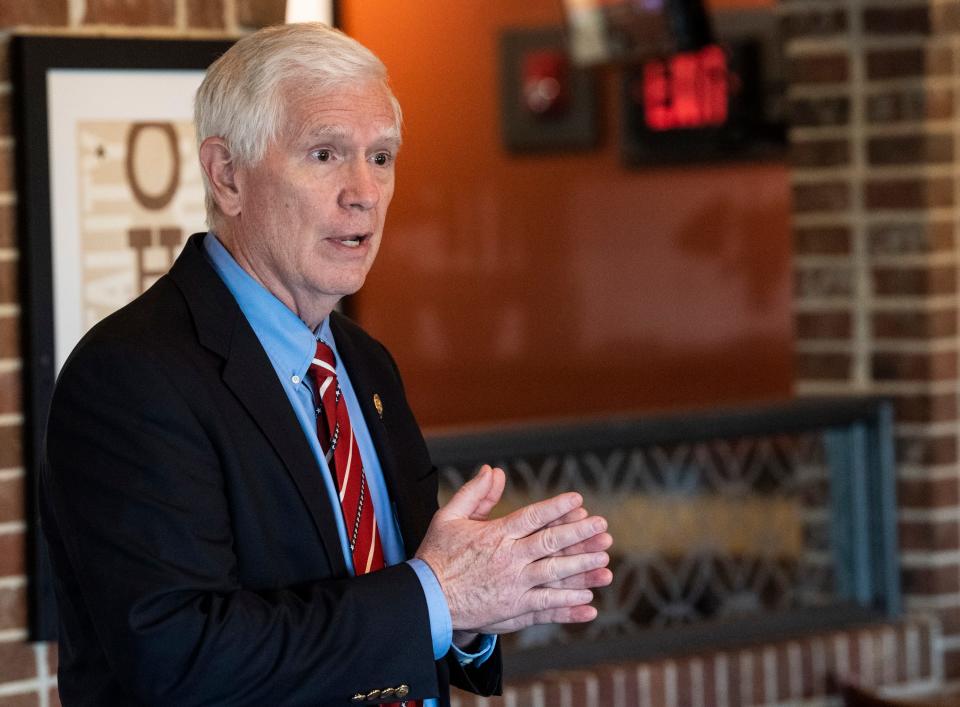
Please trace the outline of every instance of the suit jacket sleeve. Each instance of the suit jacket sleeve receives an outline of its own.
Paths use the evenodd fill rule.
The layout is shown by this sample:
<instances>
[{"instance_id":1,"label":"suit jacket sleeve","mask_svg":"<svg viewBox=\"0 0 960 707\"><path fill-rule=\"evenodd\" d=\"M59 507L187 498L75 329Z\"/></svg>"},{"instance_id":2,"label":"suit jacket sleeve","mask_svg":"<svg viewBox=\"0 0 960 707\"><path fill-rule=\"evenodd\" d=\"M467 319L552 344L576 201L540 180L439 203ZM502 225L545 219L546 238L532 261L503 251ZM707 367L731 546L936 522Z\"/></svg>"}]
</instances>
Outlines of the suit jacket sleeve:
<instances>
[{"instance_id":1,"label":"suit jacket sleeve","mask_svg":"<svg viewBox=\"0 0 960 707\"><path fill-rule=\"evenodd\" d=\"M401 565L360 577L307 577L291 585L249 589L239 579L252 568L241 567L234 546L236 525L258 520L234 517L228 479L224 474L223 425L198 401L204 392L144 348L100 336L80 346L66 366L57 387L48 427L48 463L43 475L43 520L50 544L63 620L85 628L103 655L95 660L75 650L72 661L102 662L135 701L148 704L296 704L347 705L355 691L409 684L411 698L438 694L438 673L433 664L426 605L418 581L409 566ZM277 553L310 551L280 546Z\"/></svg>"}]
</instances>

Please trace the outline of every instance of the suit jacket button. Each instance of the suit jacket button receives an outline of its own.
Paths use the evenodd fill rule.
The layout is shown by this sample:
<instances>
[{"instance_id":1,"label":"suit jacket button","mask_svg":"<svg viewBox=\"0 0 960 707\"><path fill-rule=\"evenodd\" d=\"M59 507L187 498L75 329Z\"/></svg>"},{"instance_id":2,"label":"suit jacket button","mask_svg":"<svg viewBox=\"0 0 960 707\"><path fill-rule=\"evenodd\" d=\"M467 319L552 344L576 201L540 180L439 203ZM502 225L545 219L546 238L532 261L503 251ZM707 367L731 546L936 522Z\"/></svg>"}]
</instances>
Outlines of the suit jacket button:
<instances>
[{"instance_id":1,"label":"suit jacket button","mask_svg":"<svg viewBox=\"0 0 960 707\"><path fill-rule=\"evenodd\" d=\"M406 684L402 684L396 688L395 693L396 697L403 699L409 694L409 688Z\"/></svg>"},{"instance_id":2,"label":"suit jacket button","mask_svg":"<svg viewBox=\"0 0 960 707\"><path fill-rule=\"evenodd\" d=\"M377 699L381 694L381 690L377 689L373 689L366 694L365 699L371 701Z\"/></svg>"},{"instance_id":3,"label":"suit jacket button","mask_svg":"<svg viewBox=\"0 0 960 707\"><path fill-rule=\"evenodd\" d=\"M357 693L352 696L351 701L354 702L360 702L365 700L365 695L362 693Z\"/></svg>"}]
</instances>

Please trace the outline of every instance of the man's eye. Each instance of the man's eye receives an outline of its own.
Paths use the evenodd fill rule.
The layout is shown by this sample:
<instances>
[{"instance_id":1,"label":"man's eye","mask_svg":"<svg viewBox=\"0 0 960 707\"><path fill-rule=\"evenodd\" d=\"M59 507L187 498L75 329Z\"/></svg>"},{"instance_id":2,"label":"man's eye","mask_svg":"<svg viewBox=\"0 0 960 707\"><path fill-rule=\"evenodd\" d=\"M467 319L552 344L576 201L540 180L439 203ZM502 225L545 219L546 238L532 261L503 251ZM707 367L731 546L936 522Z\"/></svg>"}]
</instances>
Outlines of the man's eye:
<instances>
[{"instance_id":1,"label":"man's eye","mask_svg":"<svg viewBox=\"0 0 960 707\"><path fill-rule=\"evenodd\" d=\"M326 162L330 160L332 156L331 151L327 149L322 149L314 151L314 155L317 160L321 162Z\"/></svg>"},{"instance_id":2,"label":"man's eye","mask_svg":"<svg viewBox=\"0 0 960 707\"><path fill-rule=\"evenodd\" d=\"M385 166L391 163L392 156L388 153L376 153L373 158L375 164L379 166Z\"/></svg>"}]
</instances>

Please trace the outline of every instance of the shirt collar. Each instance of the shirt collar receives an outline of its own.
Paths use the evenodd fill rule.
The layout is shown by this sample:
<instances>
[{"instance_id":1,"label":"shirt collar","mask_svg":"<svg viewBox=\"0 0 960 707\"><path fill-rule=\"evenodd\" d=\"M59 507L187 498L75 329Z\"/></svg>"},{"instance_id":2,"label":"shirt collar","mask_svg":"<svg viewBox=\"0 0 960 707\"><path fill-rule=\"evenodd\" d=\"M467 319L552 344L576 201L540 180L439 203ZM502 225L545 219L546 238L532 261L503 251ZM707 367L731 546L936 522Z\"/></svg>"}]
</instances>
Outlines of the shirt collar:
<instances>
[{"instance_id":1,"label":"shirt collar","mask_svg":"<svg viewBox=\"0 0 960 707\"><path fill-rule=\"evenodd\" d=\"M209 232L203 242L206 253L212 264L231 292L277 370L291 376L304 377L316 350L316 334L285 305L241 267L214 234ZM319 327L319 336L337 353L327 316ZM341 366L337 355L337 367Z\"/></svg>"}]
</instances>

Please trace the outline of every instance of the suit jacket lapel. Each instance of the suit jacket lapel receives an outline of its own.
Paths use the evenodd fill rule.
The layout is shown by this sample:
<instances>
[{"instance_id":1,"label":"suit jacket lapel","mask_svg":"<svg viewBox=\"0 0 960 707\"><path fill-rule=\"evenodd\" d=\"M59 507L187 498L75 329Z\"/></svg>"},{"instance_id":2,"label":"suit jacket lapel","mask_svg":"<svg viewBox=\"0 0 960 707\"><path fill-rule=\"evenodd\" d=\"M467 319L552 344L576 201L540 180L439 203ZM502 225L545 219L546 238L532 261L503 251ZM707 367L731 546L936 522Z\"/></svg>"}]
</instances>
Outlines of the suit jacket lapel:
<instances>
[{"instance_id":1,"label":"suit jacket lapel","mask_svg":"<svg viewBox=\"0 0 960 707\"><path fill-rule=\"evenodd\" d=\"M373 443L379 458L380 465L392 499L408 557L412 557L420 543L424 521L423 500L416 497L414 480L404 473L398 461L391 442L387 426L376 409L373 400L374 393L380 393L370 373L378 367L368 360L362 348L358 346L353 338L341 323L338 315L333 313L330 323L336 342L338 351L348 371Z\"/></svg>"},{"instance_id":2,"label":"suit jacket lapel","mask_svg":"<svg viewBox=\"0 0 960 707\"><path fill-rule=\"evenodd\" d=\"M181 290L192 313L201 344L224 358L223 380L240 401L266 437L293 479L315 523L334 574L343 576L347 573L336 526L317 463L302 433L300 425L263 349L232 295L207 261L202 249L202 234L192 237L169 273Z\"/></svg>"}]
</instances>

